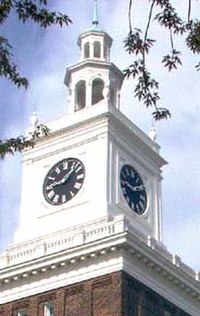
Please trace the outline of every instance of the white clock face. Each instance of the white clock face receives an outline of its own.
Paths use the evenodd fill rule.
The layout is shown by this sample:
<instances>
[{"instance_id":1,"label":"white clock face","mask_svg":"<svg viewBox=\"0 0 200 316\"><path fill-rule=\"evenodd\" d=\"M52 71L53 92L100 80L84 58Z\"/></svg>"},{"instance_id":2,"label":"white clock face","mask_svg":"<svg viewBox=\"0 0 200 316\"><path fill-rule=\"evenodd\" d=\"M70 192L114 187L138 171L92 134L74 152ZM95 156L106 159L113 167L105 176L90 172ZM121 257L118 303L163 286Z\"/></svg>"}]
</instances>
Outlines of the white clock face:
<instances>
[{"instance_id":1,"label":"white clock face","mask_svg":"<svg viewBox=\"0 0 200 316\"><path fill-rule=\"evenodd\" d=\"M53 205L60 205L65 203L72 199L79 191L83 184L85 176L85 168L83 164L79 159L75 158L67 158L60 161L53 166L49 171L44 181L43 188L43 195L47 202Z\"/></svg>"},{"instance_id":2,"label":"white clock face","mask_svg":"<svg viewBox=\"0 0 200 316\"><path fill-rule=\"evenodd\" d=\"M142 214L145 212L147 205L147 195L145 187L143 182L140 176L136 170L130 165L126 164L121 168L120 177L120 184L123 196L131 209L132 210L136 213L138 214Z\"/></svg>"}]
</instances>

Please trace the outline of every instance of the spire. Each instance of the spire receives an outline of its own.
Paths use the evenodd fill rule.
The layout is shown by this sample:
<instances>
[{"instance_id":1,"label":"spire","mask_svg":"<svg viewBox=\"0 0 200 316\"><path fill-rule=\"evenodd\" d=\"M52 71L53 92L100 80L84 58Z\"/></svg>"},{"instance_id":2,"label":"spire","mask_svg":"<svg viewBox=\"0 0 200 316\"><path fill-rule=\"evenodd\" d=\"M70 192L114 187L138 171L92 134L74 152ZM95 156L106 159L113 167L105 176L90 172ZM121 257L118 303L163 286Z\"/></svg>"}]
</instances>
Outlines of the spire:
<instances>
[{"instance_id":1,"label":"spire","mask_svg":"<svg viewBox=\"0 0 200 316\"><path fill-rule=\"evenodd\" d=\"M97 29L99 28L99 24L98 9L98 0L94 0L93 16L93 20L92 23L94 28Z\"/></svg>"}]
</instances>

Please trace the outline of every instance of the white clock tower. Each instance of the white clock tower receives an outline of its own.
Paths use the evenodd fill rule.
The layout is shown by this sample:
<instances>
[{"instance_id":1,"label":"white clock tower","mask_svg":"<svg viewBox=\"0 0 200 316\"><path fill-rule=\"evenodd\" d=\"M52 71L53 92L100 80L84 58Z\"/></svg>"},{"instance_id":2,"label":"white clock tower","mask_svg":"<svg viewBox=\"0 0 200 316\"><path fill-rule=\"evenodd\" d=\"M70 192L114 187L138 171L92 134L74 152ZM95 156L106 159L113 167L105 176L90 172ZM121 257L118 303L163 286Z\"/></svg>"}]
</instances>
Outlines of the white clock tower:
<instances>
[{"instance_id":1,"label":"white clock tower","mask_svg":"<svg viewBox=\"0 0 200 316\"><path fill-rule=\"evenodd\" d=\"M99 28L97 14L95 10L92 29L80 35L78 41L81 53L80 61L66 70L65 83L69 91L69 116L48 124L51 130L50 135L38 141L35 148L26 150L24 154L23 163L22 202L19 230L16 235L16 241L21 241L27 238L32 238L61 230L99 221L109 221L116 217L123 217L127 223L135 227L136 231L147 236L151 236L158 241L162 241L161 216L161 167L165 164L165 160L159 155L159 146L140 130L126 117L119 111L120 91L123 80L123 74L110 60L111 37ZM76 170L72 170L68 159L78 159L84 168L84 174L76 175ZM72 175L67 179L69 171Z\"/></svg>"},{"instance_id":2,"label":"white clock tower","mask_svg":"<svg viewBox=\"0 0 200 316\"><path fill-rule=\"evenodd\" d=\"M170 254L162 243L161 168L167 162L159 155L159 145L143 132L120 111L120 91L123 81L123 73L110 61L111 37L99 27L97 11L97 1L94 1L94 15L92 28L78 37L78 44L81 53L80 62L66 69L65 82L69 92L69 115L47 124L51 131L49 135L38 139L34 148L25 149L23 156L23 174L20 217L19 227L15 235L15 242L0 257L0 314L25 316L30 315L92 315L96 316L105 315L115 316L128 315L199 316L200 276L184 264L178 256Z\"/></svg>"}]
</instances>

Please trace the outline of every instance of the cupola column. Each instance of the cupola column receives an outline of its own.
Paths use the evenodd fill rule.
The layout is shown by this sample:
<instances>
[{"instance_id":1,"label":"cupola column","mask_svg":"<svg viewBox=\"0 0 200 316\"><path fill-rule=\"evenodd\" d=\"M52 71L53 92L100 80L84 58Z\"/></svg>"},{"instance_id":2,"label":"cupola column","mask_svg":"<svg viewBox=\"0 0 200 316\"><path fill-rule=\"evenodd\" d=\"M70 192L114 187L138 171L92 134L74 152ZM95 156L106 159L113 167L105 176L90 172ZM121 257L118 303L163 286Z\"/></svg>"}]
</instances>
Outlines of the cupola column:
<instances>
[{"instance_id":1,"label":"cupola column","mask_svg":"<svg viewBox=\"0 0 200 316\"><path fill-rule=\"evenodd\" d=\"M86 107L90 107L92 104L92 83L90 82L88 82L86 86Z\"/></svg>"}]
</instances>

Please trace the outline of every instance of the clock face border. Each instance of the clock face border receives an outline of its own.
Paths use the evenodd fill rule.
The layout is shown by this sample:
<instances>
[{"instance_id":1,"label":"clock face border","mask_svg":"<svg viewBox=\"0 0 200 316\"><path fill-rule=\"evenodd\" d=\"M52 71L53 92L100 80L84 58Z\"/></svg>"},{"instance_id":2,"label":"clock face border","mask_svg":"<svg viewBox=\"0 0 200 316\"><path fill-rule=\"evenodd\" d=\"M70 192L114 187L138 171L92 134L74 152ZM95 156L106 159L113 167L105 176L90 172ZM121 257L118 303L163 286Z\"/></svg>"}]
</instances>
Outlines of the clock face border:
<instances>
[{"instance_id":1,"label":"clock face border","mask_svg":"<svg viewBox=\"0 0 200 316\"><path fill-rule=\"evenodd\" d=\"M148 197L144 183L140 175L132 165L128 164L124 164L121 168L120 173L120 186L123 197L131 210L138 215L142 215L146 212L147 208Z\"/></svg>"},{"instance_id":2,"label":"clock face border","mask_svg":"<svg viewBox=\"0 0 200 316\"><path fill-rule=\"evenodd\" d=\"M44 198L50 205L57 206L63 205L75 197L82 187L85 179L85 167L83 163L80 159L72 157L68 157L61 160L52 166L46 175L44 180L42 189Z\"/></svg>"}]
</instances>

